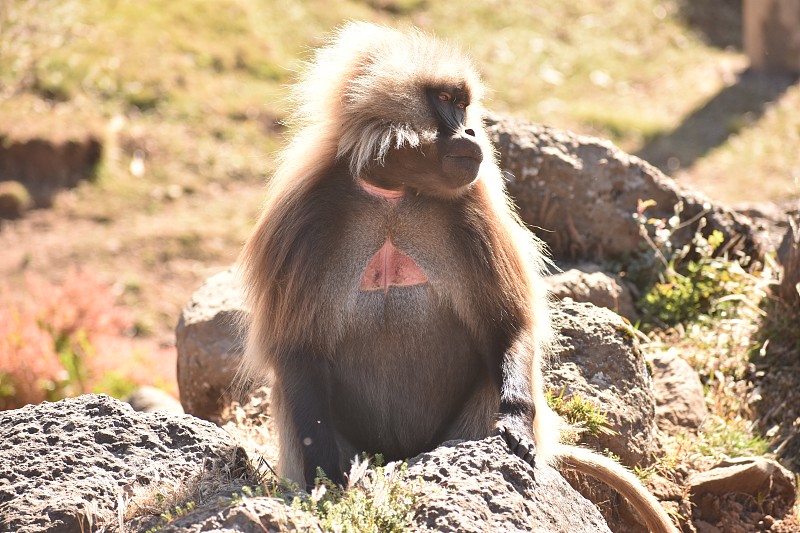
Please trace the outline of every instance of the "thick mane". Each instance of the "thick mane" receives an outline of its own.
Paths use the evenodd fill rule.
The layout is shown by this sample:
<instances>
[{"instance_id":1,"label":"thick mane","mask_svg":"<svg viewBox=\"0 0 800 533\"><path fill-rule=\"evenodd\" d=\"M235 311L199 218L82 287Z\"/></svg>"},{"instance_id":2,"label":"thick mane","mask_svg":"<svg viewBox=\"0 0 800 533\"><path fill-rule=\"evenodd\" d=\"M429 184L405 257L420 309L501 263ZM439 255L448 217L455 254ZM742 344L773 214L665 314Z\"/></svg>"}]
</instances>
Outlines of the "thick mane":
<instances>
[{"instance_id":1,"label":"thick mane","mask_svg":"<svg viewBox=\"0 0 800 533\"><path fill-rule=\"evenodd\" d=\"M538 346L547 348L551 335L546 285L540 281L547 269L549 260L541 241L525 227L516 212L516 208L506 193L499 168L493 163L482 167L481 178L476 185L477 202L475 208L480 210L479 216L485 219L486 239L492 246L498 282L502 289L499 294L504 300L499 307L513 315L523 328L534 331Z\"/></svg>"},{"instance_id":2,"label":"thick mane","mask_svg":"<svg viewBox=\"0 0 800 533\"><path fill-rule=\"evenodd\" d=\"M488 237L500 284L507 289L498 305L518 323L527 325L546 315L541 309L533 309L531 303L541 300L534 293L542 263L537 242L521 224L508 201L492 145L482 124L482 84L471 62L454 48L417 30L405 32L365 23L349 23L336 33L328 45L317 51L304 76L294 90L294 108L289 121L294 130L291 142L281 155L278 168L267 186L266 202L253 236L247 241L240 258L246 293L251 309L269 310L271 321L251 324L248 339L254 353L270 353L275 343L303 338L306 320L319 311L303 277L305 270L290 268L298 255L295 243L303 242L305 208L309 195L340 158L345 158L355 178L370 161L379 160L391 149L434 141L437 123L428 106L425 91L434 87L461 87L470 97L466 127L473 129L485 155L476 189L481 212L475 216L491 219Z\"/></svg>"}]
</instances>

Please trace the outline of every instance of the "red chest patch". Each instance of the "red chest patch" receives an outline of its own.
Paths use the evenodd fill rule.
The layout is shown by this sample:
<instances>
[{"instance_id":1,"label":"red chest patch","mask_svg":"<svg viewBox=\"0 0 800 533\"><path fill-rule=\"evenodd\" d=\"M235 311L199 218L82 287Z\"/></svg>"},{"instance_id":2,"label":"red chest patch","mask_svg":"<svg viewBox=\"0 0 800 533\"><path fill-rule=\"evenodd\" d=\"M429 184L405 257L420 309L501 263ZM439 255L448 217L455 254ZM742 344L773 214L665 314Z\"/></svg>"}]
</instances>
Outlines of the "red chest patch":
<instances>
[{"instance_id":1,"label":"red chest patch","mask_svg":"<svg viewBox=\"0 0 800 533\"><path fill-rule=\"evenodd\" d=\"M427 283L428 279L421 269L412 258L396 249L388 238L383 246L368 262L360 283L360 290L365 292L380 291L387 293L391 286L412 286Z\"/></svg>"}]
</instances>

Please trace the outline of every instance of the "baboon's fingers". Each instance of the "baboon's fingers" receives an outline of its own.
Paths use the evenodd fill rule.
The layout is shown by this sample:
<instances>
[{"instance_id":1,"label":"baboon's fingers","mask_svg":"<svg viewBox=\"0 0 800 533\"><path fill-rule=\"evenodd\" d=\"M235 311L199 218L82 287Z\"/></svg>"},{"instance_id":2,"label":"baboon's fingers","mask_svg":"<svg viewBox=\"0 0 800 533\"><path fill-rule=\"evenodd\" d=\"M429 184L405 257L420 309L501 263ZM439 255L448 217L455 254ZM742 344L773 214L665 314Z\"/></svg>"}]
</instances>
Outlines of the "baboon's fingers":
<instances>
[{"instance_id":1,"label":"baboon's fingers","mask_svg":"<svg viewBox=\"0 0 800 533\"><path fill-rule=\"evenodd\" d=\"M501 435L512 453L516 455L533 467L535 467L535 448L532 442L528 441L526 438L518 436L511 430L504 426L497 427L500 435Z\"/></svg>"}]
</instances>

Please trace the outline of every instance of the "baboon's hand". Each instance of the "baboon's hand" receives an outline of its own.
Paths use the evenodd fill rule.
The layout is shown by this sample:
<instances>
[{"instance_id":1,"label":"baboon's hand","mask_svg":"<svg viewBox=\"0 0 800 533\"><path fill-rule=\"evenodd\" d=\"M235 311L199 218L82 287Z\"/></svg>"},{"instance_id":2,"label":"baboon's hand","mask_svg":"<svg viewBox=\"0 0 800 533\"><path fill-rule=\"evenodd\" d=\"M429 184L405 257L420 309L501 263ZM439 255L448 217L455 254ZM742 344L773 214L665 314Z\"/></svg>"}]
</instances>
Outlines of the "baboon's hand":
<instances>
[{"instance_id":1,"label":"baboon's hand","mask_svg":"<svg viewBox=\"0 0 800 533\"><path fill-rule=\"evenodd\" d=\"M498 433L505 441L512 453L513 453L535 468L535 448L534 443L511 429L504 425L498 425Z\"/></svg>"}]
</instances>

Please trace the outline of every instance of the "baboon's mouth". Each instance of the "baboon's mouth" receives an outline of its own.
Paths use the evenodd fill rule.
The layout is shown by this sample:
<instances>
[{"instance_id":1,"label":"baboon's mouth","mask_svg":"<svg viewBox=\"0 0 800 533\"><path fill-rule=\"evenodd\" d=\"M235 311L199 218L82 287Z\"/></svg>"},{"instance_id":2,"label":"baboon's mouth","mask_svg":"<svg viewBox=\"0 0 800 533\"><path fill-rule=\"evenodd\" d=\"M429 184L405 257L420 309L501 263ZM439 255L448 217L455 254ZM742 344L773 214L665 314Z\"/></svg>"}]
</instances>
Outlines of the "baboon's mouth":
<instances>
[{"instance_id":1,"label":"baboon's mouth","mask_svg":"<svg viewBox=\"0 0 800 533\"><path fill-rule=\"evenodd\" d=\"M473 155L447 154L445 157L450 159L462 161L471 160L477 162L482 162L482 156L478 155Z\"/></svg>"}]
</instances>

